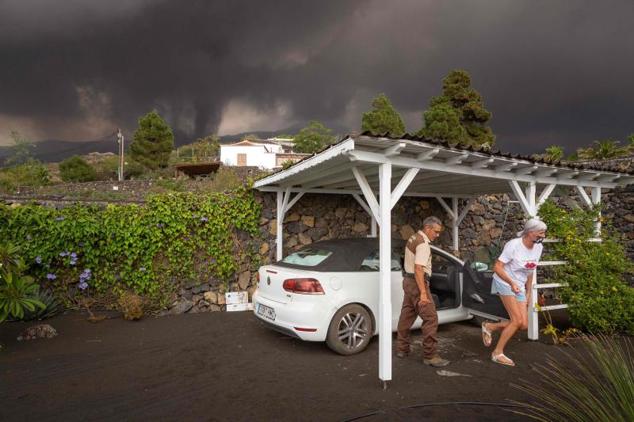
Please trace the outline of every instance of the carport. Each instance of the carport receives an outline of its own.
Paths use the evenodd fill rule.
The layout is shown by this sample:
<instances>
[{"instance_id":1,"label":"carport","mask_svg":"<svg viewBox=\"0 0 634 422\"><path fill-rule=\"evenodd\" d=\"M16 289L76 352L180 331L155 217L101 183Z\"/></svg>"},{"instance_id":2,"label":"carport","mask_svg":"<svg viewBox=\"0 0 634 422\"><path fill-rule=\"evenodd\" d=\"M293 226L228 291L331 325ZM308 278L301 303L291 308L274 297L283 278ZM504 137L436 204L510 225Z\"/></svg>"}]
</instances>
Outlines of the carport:
<instances>
[{"instance_id":1,"label":"carport","mask_svg":"<svg viewBox=\"0 0 634 422\"><path fill-rule=\"evenodd\" d=\"M585 204L591 206L600 203L602 189L609 189L634 182L633 176L596 167L564 165L479 148L454 146L447 143L406 135L401 138L379 137L364 133L346 137L336 144L285 169L256 181L254 185L257 190L277 193L277 243L276 256L278 260L283 258L283 223L286 212L306 193L338 194L352 195L372 218L372 236L379 235L380 260L379 314L377 319L379 336L379 379L385 383L392 379L392 347L390 282L391 210L402 196L436 198L448 214L451 224L453 250L459 250L459 227L475 197L486 194L509 194L516 198L527 218L536 216L539 208L558 185L575 187ZM533 303L529 317L529 338L538 339L537 314ZM600 238L600 222L596 221L596 234Z\"/></svg>"}]
</instances>

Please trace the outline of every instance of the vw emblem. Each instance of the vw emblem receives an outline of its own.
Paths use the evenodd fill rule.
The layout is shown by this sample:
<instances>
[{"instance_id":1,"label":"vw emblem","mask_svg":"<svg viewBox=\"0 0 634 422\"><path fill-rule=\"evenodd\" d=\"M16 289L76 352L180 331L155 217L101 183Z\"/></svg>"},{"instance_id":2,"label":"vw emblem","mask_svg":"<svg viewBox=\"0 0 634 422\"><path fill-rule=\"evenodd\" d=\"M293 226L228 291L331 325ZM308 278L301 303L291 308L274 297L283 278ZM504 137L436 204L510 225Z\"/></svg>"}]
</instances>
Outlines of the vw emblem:
<instances>
[{"instance_id":1,"label":"vw emblem","mask_svg":"<svg viewBox=\"0 0 634 422\"><path fill-rule=\"evenodd\" d=\"M267 285L270 285L271 283L271 281L270 276L267 276Z\"/></svg>"}]
</instances>

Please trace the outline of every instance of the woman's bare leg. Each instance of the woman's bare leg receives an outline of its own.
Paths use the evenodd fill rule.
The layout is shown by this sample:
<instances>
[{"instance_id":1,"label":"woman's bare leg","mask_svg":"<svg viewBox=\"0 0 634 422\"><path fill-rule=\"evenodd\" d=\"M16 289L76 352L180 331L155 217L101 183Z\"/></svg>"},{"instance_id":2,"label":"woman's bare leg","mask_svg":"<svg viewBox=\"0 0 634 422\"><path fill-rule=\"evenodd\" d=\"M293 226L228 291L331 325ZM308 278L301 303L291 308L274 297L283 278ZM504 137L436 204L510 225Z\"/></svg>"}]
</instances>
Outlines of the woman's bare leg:
<instances>
[{"instance_id":1,"label":"woman's bare leg","mask_svg":"<svg viewBox=\"0 0 634 422\"><path fill-rule=\"evenodd\" d=\"M500 297L506 310L509 315L510 319L506 324L502 331L501 335L493 352L496 355L503 354L506 345L510 339L522 325L523 320L520 306L526 304L523 302L517 302L515 296L506 296L502 295Z\"/></svg>"}]
</instances>

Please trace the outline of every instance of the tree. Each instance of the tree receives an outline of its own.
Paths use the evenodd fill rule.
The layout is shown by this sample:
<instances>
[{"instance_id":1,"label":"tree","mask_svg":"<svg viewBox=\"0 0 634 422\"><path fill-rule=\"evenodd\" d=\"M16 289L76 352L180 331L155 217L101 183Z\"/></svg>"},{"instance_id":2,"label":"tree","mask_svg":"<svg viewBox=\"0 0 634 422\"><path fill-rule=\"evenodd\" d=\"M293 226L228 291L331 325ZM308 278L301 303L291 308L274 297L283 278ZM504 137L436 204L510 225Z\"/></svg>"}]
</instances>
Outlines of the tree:
<instances>
[{"instance_id":1,"label":"tree","mask_svg":"<svg viewBox=\"0 0 634 422\"><path fill-rule=\"evenodd\" d=\"M85 160L78 156L73 156L61 162L59 166L60 176L64 182L84 182L96 180L97 175L96 170L85 161Z\"/></svg>"},{"instance_id":2,"label":"tree","mask_svg":"<svg viewBox=\"0 0 634 422\"><path fill-rule=\"evenodd\" d=\"M216 158L220 149L220 145L219 138L215 135L207 135L206 137L197 139L191 148L193 148L194 162L208 161L210 159Z\"/></svg>"},{"instance_id":3,"label":"tree","mask_svg":"<svg viewBox=\"0 0 634 422\"><path fill-rule=\"evenodd\" d=\"M443 80L443 86L442 95L431 98L429 109L423 113L424 127L417 133L422 136L439 139L461 144L491 147L495 141L495 137L491 129L486 125L493 115L485 109L481 95L471 87L471 79L467 71L461 70L453 70Z\"/></svg>"},{"instance_id":4,"label":"tree","mask_svg":"<svg viewBox=\"0 0 634 422\"><path fill-rule=\"evenodd\" d=\"M12 138L13 144L10 148L11 152L9 156L6 160L6 163L8 166L25 164L33 159L31 151L35 146L32 141L26 138L21 136L19 132L15 131L10 131L10 137Z\"/></svg>"},{"instance_id":5,"label":"tree","mask_svg":"<svg viewBox=\"0 0 634 422\"><path fill-rule=\"evenodd\" d=\"M317 121L310 121L308 125L302 129L300 131L294 138L294 148L295 152L304 153L313 153L319 151L328 145L333 143L335 141L335 137L331 135L331 130L327 128L321 123Z\"/></svg>"},{"instance_id":6,"label":"tree","mask_svg":"<svg viewBox=\"0 0 634 422\"><path fill-rule=\"evenodd\" d=\"M388 134L392 136L399 137L405 133L405 127L402 118L393 106L388 98L385 94L381 94L372 101L373 109L363 114L362 121L362 130L371 132L375 135L379 135Z\"/></svg>"},{"instance_id":7,"label":"tree","mask_svg":"<svg viewBox=\"0 0 634 422\"><path fill-rule=\"evenodd\" d=\"M171 129L157 111L153 110L139 119L139 125L133 136L133 141L130 146L130 154L133 159L147 168L154 169L167 167L171 151L174 147L174 137Z\"/></svg>"},{"instance_id":8,"label":"tree","mask_svg":"<svg viewBox=\"0 0 634 422\"><path fill-rule=\"evenodd\" d=\"M627 147L620 147L619 142L612 139L601 140L595 141L591 147L578 149L577 152L579 159L584 160L602 160L619 157L627 155L628 149Z\"/></svg>"},{"instance_id":9,"label":"tree","mask_svg":"<svg viewBox=\"0 0 634 422\"><path fill-rule=\"evenodd\" d=\"M544 154L542 154L542 157L548 161L553 162L559 161L562 159L564 155L564 151L562 147L557 145L552 145L548 147L547 147Z\"/></svg>"}]
</instances>

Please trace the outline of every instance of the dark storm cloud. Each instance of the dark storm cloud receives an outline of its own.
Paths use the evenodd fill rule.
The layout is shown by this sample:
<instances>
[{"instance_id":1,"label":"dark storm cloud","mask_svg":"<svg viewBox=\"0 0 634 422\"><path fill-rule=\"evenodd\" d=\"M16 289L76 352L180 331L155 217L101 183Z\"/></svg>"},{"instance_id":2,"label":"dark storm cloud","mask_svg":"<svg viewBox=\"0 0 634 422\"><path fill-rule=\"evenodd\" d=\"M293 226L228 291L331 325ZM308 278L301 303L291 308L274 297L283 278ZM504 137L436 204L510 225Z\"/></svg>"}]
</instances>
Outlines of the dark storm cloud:
<instances>
[{"instance_id":1,"label":"dark storm cloud","mask_svg":"<svg viewBox=\"0 0 634 422\"><path fill-rule=\"evenodd\" d=\"M420 129L422 112L431 96L439 94L441 79L454 67L468 70L494 116L492 126L503 149L531 153L554 143L575 147L606 136L622 139L634 129L634 38L631 34L634 3L628 0L600 2L504 1L269 1L153 1L64 2L0 0L0 115L28 118L41 127L55 129L56 121L81 120L92 114L132 130L138 116L156 107L178 131L194 136L216 131L229 102L238 100L267 116L280 102L289 105L285 123L302 123L316 118L336 127L355 131L372 96L385 91L405 117L409 131Z\"/></svg>"}]
</instances>

